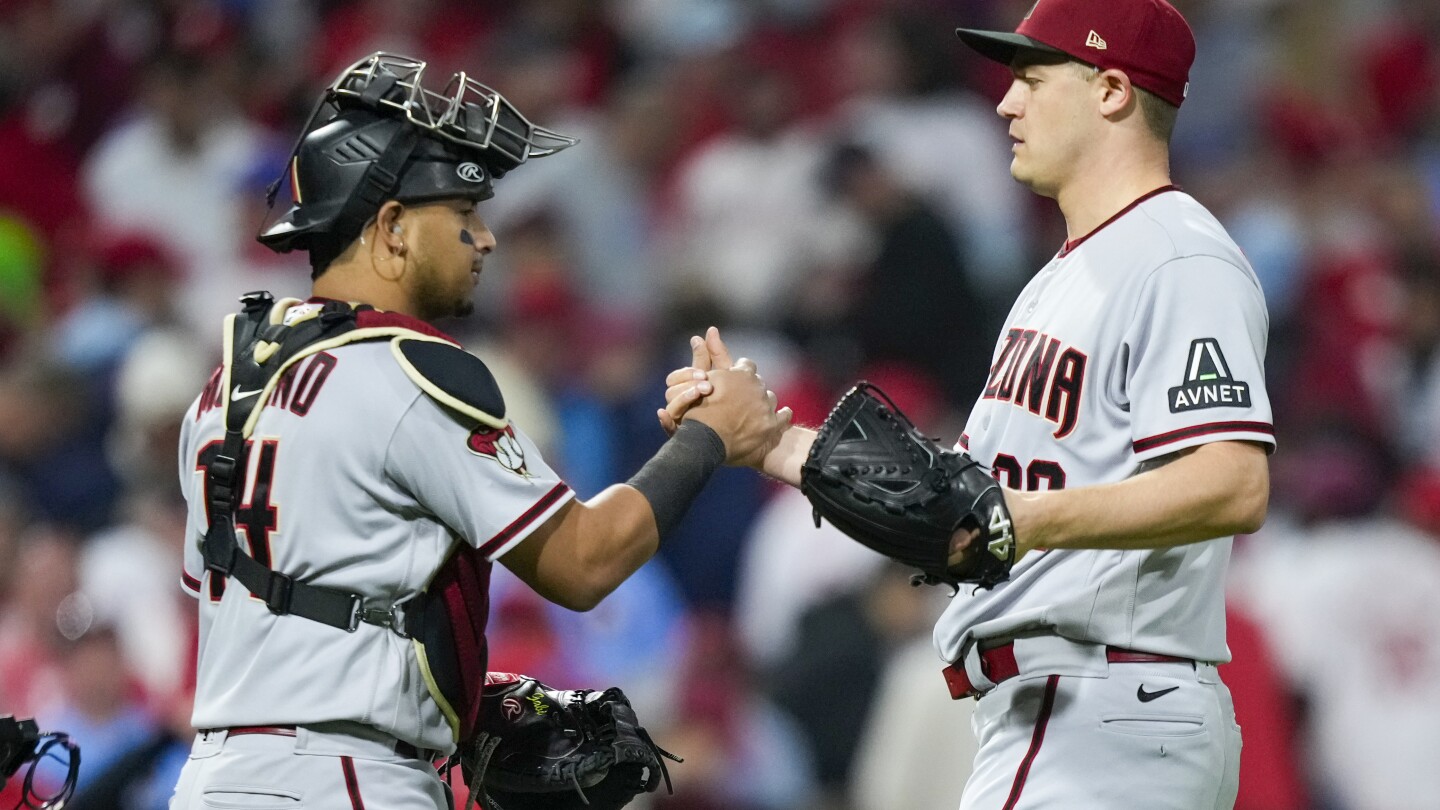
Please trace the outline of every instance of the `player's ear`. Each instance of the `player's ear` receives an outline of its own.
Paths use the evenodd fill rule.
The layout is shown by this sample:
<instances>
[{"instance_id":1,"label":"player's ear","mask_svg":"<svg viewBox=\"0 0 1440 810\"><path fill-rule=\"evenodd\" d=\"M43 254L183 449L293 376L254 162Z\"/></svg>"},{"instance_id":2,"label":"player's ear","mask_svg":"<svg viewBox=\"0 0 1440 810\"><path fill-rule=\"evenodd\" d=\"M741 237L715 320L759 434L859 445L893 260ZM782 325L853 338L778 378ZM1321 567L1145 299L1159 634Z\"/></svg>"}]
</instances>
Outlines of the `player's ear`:
<instances>
[{"instance_id":1,"label":"player's ear","mask_svg":"<svg viewBox=\"0 0 1440 810\"><path fill-rule=\"evenodd\" d=\"M382 258L403 256L406 250L404 220L405 208L403 204L394 200L389 200L383 204L377 213L375 223L375 242L382 250Z\"/></svg>"},{"instance_id":2,"label":"player's ear","mask_svg":"<svg viewBox=\"0 0 1440 810\"><path fill-rule=\"evenodd\" d=\"M1112 69L1100 72L1092 82L1098 95L1101 115L1108 118L1123 114L1137 106L1138 98L1128 76L1123 71Z\"/></svg>"}]
</instances>

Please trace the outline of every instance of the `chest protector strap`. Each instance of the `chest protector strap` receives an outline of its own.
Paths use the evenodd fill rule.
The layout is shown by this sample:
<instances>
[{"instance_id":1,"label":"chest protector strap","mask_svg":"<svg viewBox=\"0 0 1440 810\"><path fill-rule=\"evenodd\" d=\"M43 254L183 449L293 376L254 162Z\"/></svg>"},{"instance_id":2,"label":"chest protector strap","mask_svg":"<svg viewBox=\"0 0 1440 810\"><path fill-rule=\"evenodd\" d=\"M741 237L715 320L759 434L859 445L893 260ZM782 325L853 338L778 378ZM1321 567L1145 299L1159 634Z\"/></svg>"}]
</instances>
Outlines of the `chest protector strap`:
<instances>
[{"instance_id":1,"label":"chest protector strap","mask_svg":"<svg viewBox=\"0 0 1440 810\"><path fill-rule=\"evenodd\" d=\"M413 642L428 690L439 705L457 743L473 736L487 664L488 587L491 565L478 550L458 540L419 596L387 604L367 604L363 595L310 584L260 564L240 547L235 534L235 510L241 493L246 441L252 434L263 406L287 369L312 354L352 342L389 338L405 372L430 396L456 412L490 426L505 426L503 404L484 364L451 343L426 336L403 326L359 326L356 309L342 302L331 302L287 321L286 315L299 299L275 299L263 291L243 297L244 310L227 321L221 389L225 435L221 451L207 467L205 494L210 522L201 549L211 576L233 577L278 615L294 615L354 633L362 622L386 628ZM448 366L416 348L436 341L458 353L450 361L463 360L471 365Z\"/></svg>"},{"instance_id":2,"label":"chest protector strap","mask_svg":"<svg viewBox=\"0 0 1440 810\"><path fill-rule=\"evenodd\" d=\"M233 577L278 615L295 615L352 632L363 622L390 628L406 637L410 635L397 606L368 607L362 596L341 590L311 585L260 564L239 546L235 533L235 510L239 500L246 441L253 431L263 405L286 370L296 362L319 351L352 342L411 333L403 328L356 329L356 310L342 302L330 302L287 324L285 312L300 302L296 299L275 300L266 292L246 294L242 312L227 319L221 387L225 436L220 452L207 467L205 493L209 525L201 547L207 569L217 576Z\"/></svg>"}]
</instances>

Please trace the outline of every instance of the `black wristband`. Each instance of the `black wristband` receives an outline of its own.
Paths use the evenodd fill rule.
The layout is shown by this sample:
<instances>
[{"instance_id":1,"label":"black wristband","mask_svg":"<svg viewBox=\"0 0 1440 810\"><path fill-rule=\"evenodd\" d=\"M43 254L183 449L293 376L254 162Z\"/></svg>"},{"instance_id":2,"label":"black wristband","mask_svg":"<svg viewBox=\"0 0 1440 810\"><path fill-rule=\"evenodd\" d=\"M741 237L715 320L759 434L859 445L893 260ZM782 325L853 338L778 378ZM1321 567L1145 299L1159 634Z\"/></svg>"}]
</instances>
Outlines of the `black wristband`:
<instances>
[{"instance_id":1,"label":"black wristband","mask_svg":"<svg viewBox=\"0 0 1440 810\"><path fill-rule=\"evenodd\" d=\"M661 448L627 483L644 495L650 503L661 540L677 525L716 469L723 465L726 455L724 442L714 430L699 421L691 420L682 423L677 431Z\"/></svg>"}]
</instances>

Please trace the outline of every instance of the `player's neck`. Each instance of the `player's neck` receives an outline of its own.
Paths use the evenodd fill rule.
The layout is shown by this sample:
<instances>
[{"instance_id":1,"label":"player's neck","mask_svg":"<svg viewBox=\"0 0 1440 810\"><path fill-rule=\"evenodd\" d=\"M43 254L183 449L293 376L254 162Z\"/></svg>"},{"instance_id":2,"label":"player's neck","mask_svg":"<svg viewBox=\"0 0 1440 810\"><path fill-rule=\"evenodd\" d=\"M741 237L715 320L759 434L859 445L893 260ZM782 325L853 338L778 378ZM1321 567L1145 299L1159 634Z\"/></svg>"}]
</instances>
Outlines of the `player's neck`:
<instances>
[{"instance_id":1,"label":"player's neck","mask_svg":"<svg viewBox=\"0 0 1440 810\"><path fill-rule=\"evenodd\" d=\"M1167 154L1162 151L1143 160L1128 156L1109 161L1102 160L1091 162L1059 190L1055 198L1066 221L1068 242L1085 237L1146 194L1171 184Z\"/></svg>"},{"instance_id":2,"label":"player's neck","mask_svg":"<svg viewBox=\"0 0 1440 810\"><path fill-rule=\"evenodd\" d=\"M379 310L398 313L416 317L412 302L400 285L375 278L373 274L352 272L352 268L338 262L329 268L313 283L312 294L317 297L367 304Z\"/></svg>"}]
</instances>

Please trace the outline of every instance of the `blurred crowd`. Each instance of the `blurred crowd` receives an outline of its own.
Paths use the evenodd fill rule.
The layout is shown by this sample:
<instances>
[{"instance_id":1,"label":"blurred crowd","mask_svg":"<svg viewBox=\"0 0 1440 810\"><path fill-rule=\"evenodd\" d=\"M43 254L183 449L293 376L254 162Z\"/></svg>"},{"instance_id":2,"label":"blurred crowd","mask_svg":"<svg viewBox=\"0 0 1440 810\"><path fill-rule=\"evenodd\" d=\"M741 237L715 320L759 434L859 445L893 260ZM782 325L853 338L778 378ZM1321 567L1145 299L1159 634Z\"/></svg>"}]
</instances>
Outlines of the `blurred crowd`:
<instances>
[{"instance_id":1,"label":"blurred crowd","mask_svg":"<svg viewBox=\"0 0 1440 810\"><path fill-rule=\"evenodd\" d=\"M178 424L219 358L219 320L248 289L305 295L309 274L303 256L271 254L252 239L267 215L266 196L319 89L342 67L378 49L428 58L441 79L460 68L502 92L533 120L582 139L579 146L507 175L481 211L500 239L469 322L445 324L495 369L515 417L582 497L629 476L664 438L655 421L666 371L687 361L687 336L715 323L804 422L814 425L852 380L877 381L932 436L957 437L1013 295L1065 239L1057 211L1009 179L1006 128L993 111L1009 75L956 45L954 26L1012 28L1034 0L0 0L0 709L73 734L85 751L76 808L163 808L189 745L195 608L179 587L184 502L194 460L176 458ZM1271 311L1268 382L1279 437L1268 526L1236 543L1230 593L1230 682L1245 735L1241 810L1404 810L1432 806L1440 792L1440 317L1440 5L1430 0L1176 0L1197 33L1199 55L1173 147L1175 181L1217 213L1255 265ZM722 470L657 559L591 614L568 614L497 571L492 607L492 669L527 672L559 687L624 685L659 742L688 759L672 769L677 793L652 800L663 810L938 810L956 807L973 749L968 702L949 701L927 636L945 598L811 518L805 500L746 471Z\"/></svg>"}]
</instances>

